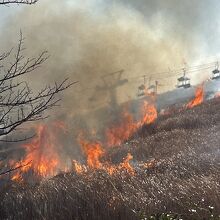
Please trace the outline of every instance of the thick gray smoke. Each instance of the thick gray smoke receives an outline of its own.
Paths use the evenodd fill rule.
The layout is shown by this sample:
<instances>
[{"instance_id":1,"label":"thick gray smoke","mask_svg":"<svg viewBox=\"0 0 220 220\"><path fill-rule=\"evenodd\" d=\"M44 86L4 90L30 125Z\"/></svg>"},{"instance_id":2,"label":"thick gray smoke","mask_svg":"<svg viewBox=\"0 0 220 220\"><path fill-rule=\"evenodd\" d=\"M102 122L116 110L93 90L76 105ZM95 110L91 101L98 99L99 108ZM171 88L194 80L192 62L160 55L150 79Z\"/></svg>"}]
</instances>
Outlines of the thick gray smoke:
<instances>
[{"instance_id":1,"label":"thick gray smoke","mask_svg":"<svg viewBox=\"0 0 220 220\"><path fill-rule=\"evenodd\" d=\"M107 89L109 85L117 83L117 76L106 78L106 85L100 76L123 69L122 79L128 79L129 82L115 88L115 95L118 103L135 98L137 94L137 87L142 83L142 79L137 77L145 74L154 80L159 77L154 73L183 66L185 61L193 62L197 56L203 52L205 43L201 37L201 30L207 30L202 26L207 25L207 10L211 10L211 4L206 1L184 1L164 0L114 1L89 0L81 1L40 0L36 5L29 7L18 6L13 15L8 16L2 28L3 43L7 49L16 44L20 28L26 38L27 54L34 54L46 49L51 55L49 61L37 72L32 75L32 82L35 87L42 87L43 84L61 80L65 77L69 77L71 81L79 81L78 85L74 86L65 93L60 111L70 117L80 113L86 113L99 108L111 105L114 93ZM159 89L163 91L174 87L176 78L170 78L161 82L163 86ZM93 124L95 119L91 116L92 119L87 118L87 123ZM13 11L12 8L3 10Z\"/></svg>"},{"instance_id":2,"label":"thick gray smoke","mask_svg":"<svg viewBox=\"0 0 220 220\"><path fill-rule=\"evenodd\" d=\"M137 90L143 80L140 76L145 75L153 81L160 80L160 92L175 88L176 77L166 78L169 73L159 75L154 73L175 69L183 66L185 62L192 64L205 55L209 56L218 52L218 13L217 9L219 4L217 0L208 1L204 0L186 0L182 1L172 0L86 0L39 0L38 4L31 6L13 6L0 8L0 14L4 17L4 22L0 22L1 32L1 48L6 50L16 45L19 38L20 28L26 39L25 44L27 56L36 55L43 50L48 50L51 58L28 79L34 88L39 89L55 81L62 81L64 77L69 77L71 81L79 81L79 83L71 88L62 95L62 105L53 115L57 118L68 121L69 131L68 135L70 139L63 137L61 148L64 154L78 156L81 152L74 142L81 128L91 130L93 129L104 132L107 124L113 120L120 103L133 99L137 99ZM124 69L124 71L119 81L117 74L108 76L103 80L103 75ZM130 108L138 108L138 102ZM199 77L195 77L199 83ZM119 83L121 79L123 83Z\"/></svg>"}]
</instances>

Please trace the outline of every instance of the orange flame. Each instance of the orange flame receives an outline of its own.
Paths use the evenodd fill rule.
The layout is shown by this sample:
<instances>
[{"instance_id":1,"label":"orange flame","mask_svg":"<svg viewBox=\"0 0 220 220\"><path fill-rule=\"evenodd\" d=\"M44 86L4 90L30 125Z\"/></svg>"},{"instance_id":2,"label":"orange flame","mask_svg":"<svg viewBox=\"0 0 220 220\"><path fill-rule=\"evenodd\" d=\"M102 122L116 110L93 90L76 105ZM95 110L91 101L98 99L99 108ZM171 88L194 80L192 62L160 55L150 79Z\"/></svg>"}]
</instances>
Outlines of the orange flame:
<instances>
[{"instance_id":1,"label":"orange flame","mask_svg":"<svg viewBox=\"0 0 220 220\"><path fill-rule=\"evenodd\" d=\"M202 104L202 103L204 99L204 90L203 85L202 85L198 87L195 92L195 98L186 105L187 108L192 108L198 105Z\"/></svg>"},{"instance_id":2,"label":"orange flame","mask_svg":"<svg viewBox=\"0 0 220 220\"><path fill-rule=\"evenodd\" d=\"M116 166L107 164L105 167L106 172L110 175L113 175L118 169L117 168L119 167Z\"/></svg>"},{"instance_id":3,"label":"orange flame","mask_svg":"<svg viewBox=\"0 0 220 220\"><path fill-rule=\"evenodd\" d=\"M103 156L104 152L103 148L101 144L102 143L96 142L90 143L87 141L82 139L82 137L80 134L79 143L80 143L83 150L87 158L87 165L91 168L95 168L99 169L102 168L102 163L100 162L100 158Z\"/></svg>"},{"instance_id":4,"label":"orange flame","mask_svg":"<svg viewBox=\"0 0 220 220\"><path fill-rule=\"evenodd\" d=\"M149 104L149 103L145 101L144 104L142 112L143 110L143 117L141 121L140 123L139 121L138 128L146 124L150 124L154 122L157 118L158 115L156 107L152 104Z\"/></svg>"},{"instance_id":5,"label":"orange flame","mask_svg":"<svg viewBox=\"0 0 220 220\"><path fill-rule=\"evenodd\" d=\"M14 164L14 167L21 167L19 170L15 171L11 179L15 181L22 181L30 171L37 177L50 177L55 175L62 171L69 171L68 167L63 163L59 152L59 142L56 135L61 131L66 134L69 132L65 124L61 121L56 121L49 126L43 125L39 125L36 129L37 136L29 143L23 146L26 152L25 158ZM105 170L111 175L119 170L124 169L128 171L132 175L134 174L134 170L130 163L133 157L129 152L127 156L120 165L111 165L107 162L103 163L101 160L105 152L103 145L98 141L94 141L90 142L82 138L82 134L79 137L79 142L85 155L86 155L87 166L81 164L74 160L73 161L73 169L78 173L82 173L87 172L87 168L94 169L100 169ZM134 120L132 115L128 112L124 112L122 122L119 126L114 127L107 130L107 140L109 146L119 145L130 138L138 129L144 125L153 123L157 117L157 111L154 105L144 101L144 104L141 110L142 116L141 120L137 122Z\"/></svg>"},{"instance_id":6,"label":"orange flame","mask_svg":"<svg viewBox=\"0 0 220 220\"><path fill-rule=\"evenodd\" d=\"M11 180L14 181L21 182L22 180L22 175L21 177L20 173L16 173L16 174L12 176Z\"/></svg>"},{"instance_id":7,"label":"orange flame","mask_svg":"<svg viewBox=\"0 0 220 220\"><path fill-rule=\"evenodd\" d=\"M133 167L131 166L130 162L133 158L133 157L129 152L126 157L122 163L120 163L119 168L119 169L123 169L128 170L126 171L132 175L136 174L135 173Z\"/></svg>"},{"instance_id":8,"label":"orange flame","mask_svg":"<svg viewBox=\"0 0 220 220\"><path fill-rule=\"evenodd\" d=\"M57 144L56 136L53 132L49 132L48 127L44 125L39 125L37 128L37 133L35 138L33 138L32 142L24 145L25 151L26 151L26 155L24 159L20 161L15 164L15 167L19 166L23 166L12 176L12 180L16 180L19 181L23 179L23 174L26 173L31 170L36 175L40 177L48 177L56 175L62 167L65 171L65 167L61 162L60 157L57 151L57 149L56 142Z\"/></svg>"},{"instance_id":9,"label":"orange flame","mask_svg":"<svg viewBox=\"0 0 220 220\"><path fill-rule=\"evenodd\" d=\"M107 129L106 135L107 139L107 142L108 146L116 146L121 144L125 141L129 139L139 129L146 124L150 124L154 122L157 118L157 111L154 105L149 103L145 101L143 106L142 109L142 118L139 122L135 122L132 115L130 113L126 112L123 113L123 118L122 123L118 126Z\"/></svg>"},{"instance_id":10,"label":"orange flame","mask_svg":"<svg viewBox=\"0 0 220 220\"><path fill-rule=\"evenodd\" d=\"M76 173L81 174L87 171L87 169L85 165L81 165L80 163L75 160L73 160L73 169Z\"/></svg>"},{"instance_id":11,"label":"orange flame","mask_svg":"<svg viewBox=\"0 0 220 220\"><path fill-rule=\"evenodd\" d=\"M157 161L154 159L148 162L142 163L141 163L138 165L146 169L152 168L157 166Z\"/></svg>"},{"instance_id":12,"label":"orange flame","mask_svg":"<svg viewBox=\"0 0 220 220\"><path fill-rule=\"evenodd\" d=\"M123 162L118 165L112 165L106 162L104 163L101 162L101 159L105 152L100 142L92 142L90 143L82 138L82 134L80 134L79 137L79 142L87 158L87 166L92 169L99 169L104 170L110 175L120 170L125 170L132 175L134 175L134 170L132 166L131 167L130 162L133 158L133 157L129 152ZM74 169L79 174L83 173L87 171L87 167L83 166L76 161L73 161Z\"/></svg>"},{"instance_id":13,"label":"orange flame","mask_svg":"<svg viewBox=\"0 0 220 220\"><path fill-rule=\"evenodd\" d=\"M103 167L109 175L113 175L115 173L119 172L121 170L125 170L131 175L135 175L135 171L131 164L130 165L130 161L134 158L133 157L129 152L127 155L119 165L115 165L105 164L105 166Z\"/></svg>"},{"instance_id":14,"label":"orange flame","mask_svg":"<svg viewBox=\"0 0 220 220\"><path fill-rule=\"evenodd\" d=\"M107 129L106 133L108 146L114 146L119 145L130 138L137 130L138 128L136 123L134 122L133 117L132 115L127 112L124 112L123 114L123 118L122 123L118 126Z\"/></svg>"}]
</instances>

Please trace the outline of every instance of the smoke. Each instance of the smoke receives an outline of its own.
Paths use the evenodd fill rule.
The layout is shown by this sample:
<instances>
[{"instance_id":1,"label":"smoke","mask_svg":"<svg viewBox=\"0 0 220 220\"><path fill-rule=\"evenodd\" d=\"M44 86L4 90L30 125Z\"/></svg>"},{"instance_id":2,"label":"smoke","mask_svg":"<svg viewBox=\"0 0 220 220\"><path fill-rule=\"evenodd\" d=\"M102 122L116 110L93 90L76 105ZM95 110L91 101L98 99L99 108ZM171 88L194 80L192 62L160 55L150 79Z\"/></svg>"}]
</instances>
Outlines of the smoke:
<instances>
[{"instance_id":1,"label":"smoke","mask_svg":"<svg viewBox=\"0 0 220 220\"><path fill-rule=\"evenodd\" d=\"M15 44L18 37L18 33L20 28L25 36L28 54L33 54L45 49L48 50L51 56L49 61L38 73L33 76L36 83L42 85L42 78L45 83L60 79L67 75L73 81L77 80L80 82L78 86L74 86L65 96L65 105L77 111L81 109L85 110L98 105L106 105L109 100L109 92L104 89L99 91L93 89L96 85L104 86L100 76L122 69L126 70L123 75L124 78L131 78L145 74L150 75L159 71L177 66L181 66L190 56L195 55L195 49L196 39L193 33L183 33L188 28L181 29L168 14L162 11L153 10L156 3L148 2L144 4L144 8L148 8L146 17L141 11L125 2L117 3L105 1L88 1L72 3L72 1L42 0L32 7L22 7L7 21L4 30L4 37L7 41L6 44ZM118 89L118 98L120 102L136 95L138 83L134 83L139 79L131 79L128 84ZM95 96L95 103L88 102L88 98L94 98L91 96ZM171 6L175 2L169 1ZM178 27L177 32L172 29ZM111 77L107 79L112 81ZM165 5L161 3L161 7ZM151 14L148 13L152 10Z\"/></svg>"},{"instance_id":2,"label":"smoke","mask_svg":"<svg viewBox=\"0 0 220 220\"><path fill-rule=\"evenodd\" d=\"M82 124L81 120L76 119L75 114L87 114L84 124L93 127L102 116L107 119L112 109L118 106L111 106L114 100L118 104L137 97L137 89L144 81L138 76L147 75L153 81L158 79L158 75L154 73L183 66L185 61L193 61L203 51L205 46L200 34L202 27L201 22L205 21L204 11L211 8L203 1L186 1L179 3L173 0L165 1L160 0L152 1L109 1L94 0L78 1L41 0L35 5L30 7L22 6L14 9L15 13L11 13L12 7L3 10L10 10L10 14L2 28L2 43L5 48L11 48L17 41L20 28L26 39L26 51L27 55L36 54L45 49L49 51L50 58L45 65L31 76L30 82L34 88L40 88L45 84L61 80L65 77L69 77L71 81L79 81L79 83L66 91L63 97L62 107L58 109L57 115L69 119L75 118L74 124ZM163 79L160 90L165 91L173 88L176 82L176 77L164 79L165 75L160 75ZM122 84L118 83L118 74L106 77L104 83L102 76L123 69L124 71L120 79L128 79L127 83ZM92 114L94 110L107 107L110 111Z\"/></svg>"},{"instance_id":3,"label":"smoke","mask_svg":"<svg viewBox=\"0 0 220 220\"><path fill-rule=\"evenodd\" d=\"M105 131L106 125L112 120L111 116L116 115L115 111L121 103L131 99L136 99L138 86L142 84L143 80L140 76L145 75L153 81L158 79L161 85L160 91L172 90L176 82L176 76L167 78L167 73L158 76L157 72L182 67L186 61L192 63L205 54L211 54L215 49L216 42L209 33L214 27L208 23L208 12L215 11L212 7L215 1L209 1L208 5L206 0L197 1L153 0L125 0L116 1L112 0L87 0L81 1L61 0L41 0L35 5L4 8L5 18L4 24L1 24L1 48L7 50L17 44L20 28L25 36L25 53L29 56L37 54L43 50L48 50L51 58L39 69L33 73L29 79L29 83L38 90L47 84L62 80L66 77L70 77L70 81L80 81L77 85L73 86L62 95L62 105L52 114L57 118L67 121L72 135L76 130L75 137L79 132L79 128L85 128ZM65 151L69 156L72 152L78 155L75 141L63 137ZM107 74L124 69L120 79L118 79L119 74L111 75ZM137 108L136 104L133 108Z\"/></svg>"}]
</instances>

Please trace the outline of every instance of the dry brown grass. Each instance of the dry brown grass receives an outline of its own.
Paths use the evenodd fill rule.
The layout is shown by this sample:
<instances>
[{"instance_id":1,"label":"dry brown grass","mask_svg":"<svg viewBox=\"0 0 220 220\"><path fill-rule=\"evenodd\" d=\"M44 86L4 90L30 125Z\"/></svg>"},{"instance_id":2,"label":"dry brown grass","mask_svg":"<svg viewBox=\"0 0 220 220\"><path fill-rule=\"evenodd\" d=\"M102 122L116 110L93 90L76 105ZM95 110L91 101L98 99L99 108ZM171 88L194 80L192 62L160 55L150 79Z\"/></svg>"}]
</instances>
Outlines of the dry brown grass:
<instances>
[{"instance_id":1,"label":"dry brown grass","mask_svg":"<svg viewBox=\"0 0 220 220\"><path fill-rule=\"evenodd\" d=\"M132 139L122 146L109 149L107 155L103 160L110 160L114 163L119 163L128 151L134 155L133 165L136 171L136 175L132 176L123 171L119 171L110 177L105 171L90 170L85 174L79 174L73 173L61 174L51 179L42 182L36 185L15 185L13 184L2 190L0 204L0 219L74 219L105 220L120 219L124 220L135 219L139 219L142 214L149 215L154 213L171 212L181 214L183 219L201 219L210 217L209 206L213 206L215 215L220 214L220 112L220 100L216 99L207 102L193 109L181 111L177 111L169 116L161 116L155 124L144 128ZM140 168L139 164L153 159L157 161L154 167L147 169ZM197 212L191 212L192 208Z\"/></svg>"}]
</instances>

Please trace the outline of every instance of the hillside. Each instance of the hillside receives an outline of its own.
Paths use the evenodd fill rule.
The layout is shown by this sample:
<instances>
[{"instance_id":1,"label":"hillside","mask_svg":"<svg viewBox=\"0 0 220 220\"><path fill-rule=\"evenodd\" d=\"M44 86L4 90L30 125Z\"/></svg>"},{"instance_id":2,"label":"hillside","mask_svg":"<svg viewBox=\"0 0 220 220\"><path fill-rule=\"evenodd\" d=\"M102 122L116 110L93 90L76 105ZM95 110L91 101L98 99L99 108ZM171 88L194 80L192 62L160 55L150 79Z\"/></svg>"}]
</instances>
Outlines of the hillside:
<instances>
[{"instance_id":1,"label":"hillside","mask_svg":"<svg viewBox=\"0 0 220 220\"><path fill-rule=\"evenodd\" d=\"M159 116L156 122L143 128L129 141L117 147L110 148L102 160L110 161L117 165L129 153L134 156L129 162L133 169L134 173L121 169L111 175L104 170L91 169L82 173L72 172L59 175L35 185L19 184L14 183L1 190L0 213L0 219L88 219L92 220L103 219L142 219L153 214L167 212L177 213L181 219L201 219L210 217L210 210L216 216L220 214L220 108L220 98L215 98L191 109L183 110L176 108L170 109L169 114Z\"/></svg>"}]
</instances>

